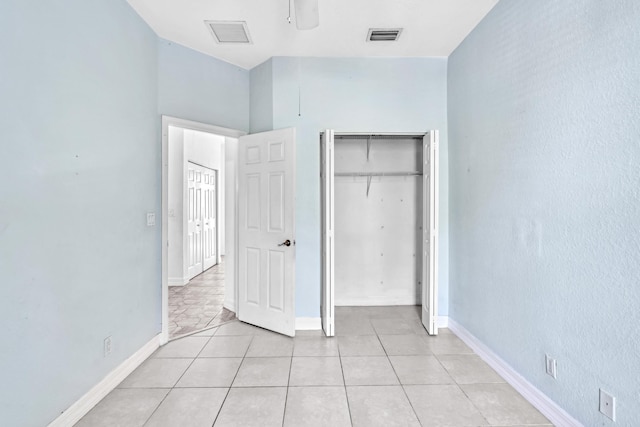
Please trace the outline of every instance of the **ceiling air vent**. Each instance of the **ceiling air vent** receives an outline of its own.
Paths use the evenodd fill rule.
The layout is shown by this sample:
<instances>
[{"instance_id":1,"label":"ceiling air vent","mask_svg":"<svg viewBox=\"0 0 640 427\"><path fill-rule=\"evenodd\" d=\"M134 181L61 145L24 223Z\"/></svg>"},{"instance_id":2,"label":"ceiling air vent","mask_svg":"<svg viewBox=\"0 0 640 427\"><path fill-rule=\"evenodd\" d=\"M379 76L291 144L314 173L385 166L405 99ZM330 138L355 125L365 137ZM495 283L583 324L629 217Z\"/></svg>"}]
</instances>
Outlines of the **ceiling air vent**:
<instances>
[{"instance_id":1,"label":"ceiling air vent","mask_svg":"<svg viewBox=\"0 0 640 427\"><path fill-rule=\"evenodd\" d=\"M402 28L370 28L368 34L367 41L397 41L402 31Z\"/></svg>"},{"instance_id":2,"label":"ceiling air vent","mask_svg":"<svg viewBox=\"0 0 640 427\"><path fill-rule=\"evenodd\" d=\"M217 43L231 43L236 44L241 43L250 44L252 43L247 26L245 21L205 21L205 23L211 32Z\"/></svg>"}]
</instances>

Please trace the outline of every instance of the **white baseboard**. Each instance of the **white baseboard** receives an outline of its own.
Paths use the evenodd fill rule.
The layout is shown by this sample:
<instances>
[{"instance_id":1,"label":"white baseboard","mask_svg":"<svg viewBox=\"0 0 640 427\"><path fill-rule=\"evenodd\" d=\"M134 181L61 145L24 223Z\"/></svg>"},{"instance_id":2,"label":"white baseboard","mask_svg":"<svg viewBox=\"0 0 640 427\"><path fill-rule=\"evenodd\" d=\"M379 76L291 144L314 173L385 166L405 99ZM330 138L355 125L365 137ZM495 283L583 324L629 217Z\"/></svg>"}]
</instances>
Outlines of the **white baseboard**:
<instances>
[{"instance_id":1,"label":"white baseboard","mask_svg":"<svg viewBox=\"0 0 640 427\"><path fill-rule=\"evenodd\" d=\"M299 317L295 319L295 330L321 330L322 328L321 318L317 317Z\"/></svg>"},{"instance_id":2,"label":"white baseboard","mask_svg":"<svg viewBox=\"0 0 640 427\"><path fill-rule=\"evenodd\" d=\"M406 305L419 305L420 301L413 295L409 295L405 296L396 296L392 297L386 296L378 296L356 297L344 297L335 300L335 306L383 306Z\"/></svg>"},{"instance_id":3,"label":"white baseboard","mask_svg":"<svg viewBox=\"0 0 640 427\"><path fill-rule=\"evenodd\" d=\"M449 326L449 320L448 316L438 316L437 325L438 328L448 328Z\"/></svg>"},{"instance_id":4,"label":"white baseboard","mask_svg":"<svg viewBox=\"0 0 640 427\"><path fill-rule=\"evenodd\" d=\"M526 399L556 426L561 427L584 427L580 422L576 420L563 409L527 380L515 370L483 343L462 326L452 319L448 319L449 329L463 341Z\"/></svg>"},{"instance_id":5,"label":"white baseboard","mask_svg":"<svg viewBox=\"0 0 640 427\"><path fill-rule=\"evenodd\" d=\"M225 301L223 303L223 307L232 312L236 313L236 305L234 300L229 298L230 299L225 299Z\"/></svg>"},{"instance_id":6,"label":"white baseboard","mask_svg":"<svg viewBox=\"0 0 640 427\"><path fill-rule=\"evenodd\" d=\"M187 284L188 284L189 280L187 279L175 277L169 277L168 280L168 286L183 286Z\"/></svg>"},{"instance_id":7,"label":"white baseboard","mask_svg":"<svg viewBox=\"0 0 640 427\"><path fill-rule=\"evenodd\" d=\"M102 380L49 424L48 427L65 427L72 426L76 423L130 374L158 348L161 337L161 333L154 337L146 344L112 371Z\"/></svg>"}]
</instances>

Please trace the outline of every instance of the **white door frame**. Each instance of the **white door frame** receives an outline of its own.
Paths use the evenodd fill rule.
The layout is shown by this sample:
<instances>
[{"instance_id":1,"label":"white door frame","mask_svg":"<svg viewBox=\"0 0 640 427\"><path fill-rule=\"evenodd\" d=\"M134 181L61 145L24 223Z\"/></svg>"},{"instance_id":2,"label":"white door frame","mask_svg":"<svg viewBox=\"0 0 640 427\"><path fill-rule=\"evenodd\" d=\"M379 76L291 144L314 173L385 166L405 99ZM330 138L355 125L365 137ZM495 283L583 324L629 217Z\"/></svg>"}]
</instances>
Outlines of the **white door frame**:
<instances>
[{"instance_id":1,"label":"white door frame","mask_svg":"<svg viewBox=\"0 0 640 427\"><path fill-rule=\"evenodd\" d=\"M438 250L439 242L437 238L438 228L438 211L439 207L438 194L439 172L437 154L437 144L439 136L439 130L412 133L404 132L336 132L330 128L321 133L321 145L323 139L333 142L335 135L400 135L432 138L431 152L432 158L427 156L430 160L430 171L426 171L423 165L423 175L427 173L435 178L430 183L432 189L430 200L423 200L423 233L429 234L430 254L430 260L422 260L422 296L421 305L425 298L424 294L427 280L424 263L432 263L428 269L433 285L431 289L432 303L429 308L433 310L433 322L428 329L429 334L437 335L437 323L438 309L437 305L438 285ZM334 251L333 246L333 229L331 235L327 235L327 229L332 227L326 227L324 221L334 221L333 204L333 186L326 181L333 181L335 177L333 167L333 153L326 160L321 152L321 193L326 190L326 194L321 194L321 205L322 217L321 238L323 245L321 252L321 268L323 272L321 287L321 313L323 317L323 327L330 326L324 330L327 337L335 335L334 324L335 324L334 311L322 305L334 304L335 283L333 275L334 263L326 261L332 260ZM428 209L434 214L430 218L431 227L426 227L424 209ZM332 314L327 323L324 318L326 313ZM423 177L423 183L427 177Z\"/></svg>"},{"instance_id":2,"label":"white door frame","mask_svg":"<svg viewBox=\"0 0 640 427\"><path fill-rule=\"evenodd\" d=\"M189 120L182 119L170 116L162 115L162 136L161 141L162 147L161 172L162 176L161 215L162 220L161 243L162 260L161 275L161 333L160 344L162 345L168 342L169 337L168 320L168 159L168 128L171 126L236 138L247 134L247 132ZM234 282L234 289L237 295L237 285ZM237 242L237 233L235 233L234 238ZM233 300L237 301L236 295ZM235 187L232 191L236 192Z\"/></svg>"}]
</instances>

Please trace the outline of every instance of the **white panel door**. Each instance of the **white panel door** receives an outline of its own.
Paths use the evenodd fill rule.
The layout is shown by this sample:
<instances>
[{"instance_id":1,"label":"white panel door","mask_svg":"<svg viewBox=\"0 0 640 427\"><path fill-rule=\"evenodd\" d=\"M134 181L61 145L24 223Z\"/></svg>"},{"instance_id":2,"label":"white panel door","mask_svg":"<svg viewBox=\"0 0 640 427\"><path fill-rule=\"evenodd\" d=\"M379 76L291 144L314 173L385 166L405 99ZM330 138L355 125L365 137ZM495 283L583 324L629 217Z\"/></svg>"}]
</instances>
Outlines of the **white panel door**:
<instances>
[{"instance_id":1,"label":"white panel door","mask_svg":"<svg viewBox=\"0 0 640 427\"><path fill-rule=\"evenodd\" d=\"M295 165L295 129L290 128L239 137L238 170L238 298L237 317L242 321L290 336L295 335Z\"/></svg>"},{"instance_id":2,"label":"white panel door","mask_svg":"<svg viewBox=\"0 0 640 427\"><path fill-rule=\"evenodd\" d=\"M202 241L202 209L201 205L202 195L202 187L203 175L200 167L188 161L187 174L187 186L188 196L187 219L188 248L187 255L187 274L190 279L203 272Z\"/></svg>"},{"instance_id":3,"label":"white panel door","mask_svg":"<svg viewBox=\"0 0 640 427\"><path fill-rule=\"evenodd\" d=\"M430 335L438 335L437 321L438 314L437 305L438 271L437 264L438 260L437 245L438 211L438 160L437 149L439 136L437 131L431 131L423 138L423 236L422 285L422 322Z\"/></svg>"},{"instance_id":4,"label":"white panel door","mask_svg":"<svg viewBox=\"0 0 640 427\"><path fill-rule=\"evenodd\" d=\"M334 130L326 130L321 136L321 170L322 224L322 284L321 307L322 326L326 336L330 337L335 335L335 301L334 246Z\"/></svg>"},{"instance_id":5,"label":"white panel door","mask_svg":"<svg viewBox=\"0 0 640 427\"><path fill-rule=\"evenodd\" d=\"M217 186L216 171L203 167L202 170L203 175L202 190L202 231L203 261L203 268L206 270L216 264L217 260Z\"/></svg>"}]
</instances>

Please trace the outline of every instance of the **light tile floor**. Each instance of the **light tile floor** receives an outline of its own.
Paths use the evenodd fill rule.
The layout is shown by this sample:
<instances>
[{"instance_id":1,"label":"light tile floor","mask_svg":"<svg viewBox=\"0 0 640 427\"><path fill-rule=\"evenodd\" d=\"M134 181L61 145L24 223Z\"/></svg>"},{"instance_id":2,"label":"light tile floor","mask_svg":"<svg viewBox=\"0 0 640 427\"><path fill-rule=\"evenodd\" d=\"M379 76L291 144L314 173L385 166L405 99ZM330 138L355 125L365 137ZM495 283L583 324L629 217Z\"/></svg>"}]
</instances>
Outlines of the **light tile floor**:
<instances>
[{"instance_id":1,"label":"light tile floor","mask_svg":"<svg viewBox=\"0 0 640 427\"><path fill-rule=\"evenodd\" d=\"M221 262L195 277L186 286L170 286L168 303L169 313L169 332L170 338L186 335L210 327L215 326L235 318L235 314L223 308L225 287L224 280L224 262Z\"/></svg>"},{"instance_id":2,"label":"light tile floor","mask_svg":"<svg viewBox=\"0 0 640 427\"><path fill-rule=\"evenodd\" d=\"M160 349L82 419L76 426L184 426L189 427L210 426L292 426L366 426L550 426L550 422L500 377L460 340L446 329L442 329L437 337L429 337L421 326L418 307L337 307L336 338L324 338L319 331L301 331L292 339L235 321L171 342Z\"/></svg>"}]
</instances>

